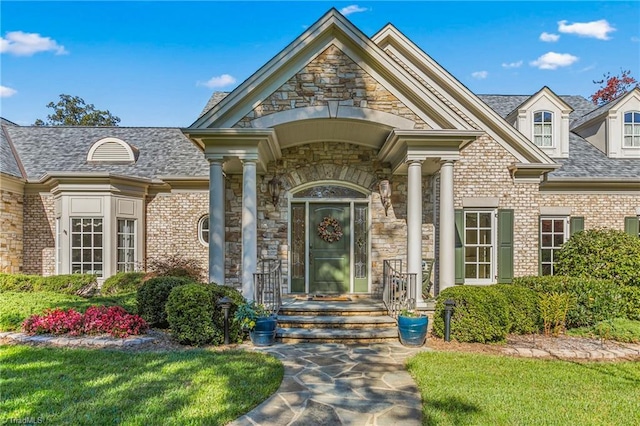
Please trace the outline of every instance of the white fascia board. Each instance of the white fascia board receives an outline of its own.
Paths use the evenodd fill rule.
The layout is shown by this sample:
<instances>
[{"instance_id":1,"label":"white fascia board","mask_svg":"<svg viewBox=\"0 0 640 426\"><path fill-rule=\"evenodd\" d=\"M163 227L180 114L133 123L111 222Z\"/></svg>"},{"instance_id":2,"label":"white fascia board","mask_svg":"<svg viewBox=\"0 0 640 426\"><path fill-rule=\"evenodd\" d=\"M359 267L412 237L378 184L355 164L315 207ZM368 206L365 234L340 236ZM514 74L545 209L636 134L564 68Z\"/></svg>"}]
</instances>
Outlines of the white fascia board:
<instances>
[{"instance_id":1,"label":"white fascia board","mask_svg":"<svg viewBox=\"0 0 640 426\"><path fill-rule=\"evenodd\" d=\"M24 194L25 179L16 177L6 174L0 172L0 189L20 194Z\"/></svg>"},{"instance_id":2,"label":"white fascia board","mask_svg":"<svg viewBox=\"0 0 640 426\"><path fill-rule=\"evenodd\" d=\"M456 79L434 60L390 24L389 24L372 37L372 41L379 45L382 49L389 49L398 56L405 59L408 66L419 76L442 93L458 93L461 99L465 100L466 105L454 97L449 97L448 101L465 113L470 119L477 123L487 121L495 126L488 125L484 131L488 134L517 159L523 162L530 162L553 163L552 159L519 132L502 117L483 102L465 86ZM424 63L438 80L437 82L426 74L422 68L417 66L415 61ZM508 143L507 139L513 140L520 144L529 155L528 157Z\"/></svg>"}]
</instances>

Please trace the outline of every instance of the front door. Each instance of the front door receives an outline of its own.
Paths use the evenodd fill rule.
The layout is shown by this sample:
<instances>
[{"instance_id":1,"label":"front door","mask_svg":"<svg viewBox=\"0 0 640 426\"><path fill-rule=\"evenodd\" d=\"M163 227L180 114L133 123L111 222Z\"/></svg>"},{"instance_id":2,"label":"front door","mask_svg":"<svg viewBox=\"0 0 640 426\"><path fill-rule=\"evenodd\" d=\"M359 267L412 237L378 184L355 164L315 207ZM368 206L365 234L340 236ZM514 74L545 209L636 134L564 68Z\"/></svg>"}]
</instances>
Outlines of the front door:
<instances>
[{"instance_id":1,"label":"front door","mask_svg":"<svg viewBox=\"0 0 640 426\"><path fill-rule=\"evenodd\" d=\"M351 239L350 226L350 204L343 204L310 204L309 209L309 219L310 223L309 234L309 293L349 293L350 279L350 243Z\"/></svg>"}]
</instances>

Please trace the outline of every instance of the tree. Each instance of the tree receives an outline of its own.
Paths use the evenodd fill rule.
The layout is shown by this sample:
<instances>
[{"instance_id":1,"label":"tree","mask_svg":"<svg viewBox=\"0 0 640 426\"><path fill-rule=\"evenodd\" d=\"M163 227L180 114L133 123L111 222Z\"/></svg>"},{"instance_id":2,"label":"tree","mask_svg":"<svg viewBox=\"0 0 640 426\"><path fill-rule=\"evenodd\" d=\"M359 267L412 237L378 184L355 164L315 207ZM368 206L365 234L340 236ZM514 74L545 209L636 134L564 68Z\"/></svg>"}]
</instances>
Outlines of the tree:
<instances>
[{"instance_id":1,"label":"tree","mask_svg":"<svg viewBox=\"0 0 640 426\"><path fill-rule=\"evenodd\" d=\"M630 75L630 70L621 70L620 75L611 76L610 72L604 75L602 80L594 80L593 83L600 85L600 89L591 95L592 102L597 105L603 105L623 95L635 87L638 87L637 80Z\"/></svg>"},{"instance_id":2,"label":"tree","mask_svg":"<svg viewBox=\"0 0 640 426\"><path fill-rule=\"evenodd\" d=\"M86 104L84 100L80 97L61 94L57 103L51 102L47 104L47 108L52 108L55 112L47 116L47 122L40 119L35 120L34 126L60 126L64 125L71 126L117 126L120 121L120 118L111 114L108 110L104 111L95 109L94 104Z\"/></svg>"}]
</instances>

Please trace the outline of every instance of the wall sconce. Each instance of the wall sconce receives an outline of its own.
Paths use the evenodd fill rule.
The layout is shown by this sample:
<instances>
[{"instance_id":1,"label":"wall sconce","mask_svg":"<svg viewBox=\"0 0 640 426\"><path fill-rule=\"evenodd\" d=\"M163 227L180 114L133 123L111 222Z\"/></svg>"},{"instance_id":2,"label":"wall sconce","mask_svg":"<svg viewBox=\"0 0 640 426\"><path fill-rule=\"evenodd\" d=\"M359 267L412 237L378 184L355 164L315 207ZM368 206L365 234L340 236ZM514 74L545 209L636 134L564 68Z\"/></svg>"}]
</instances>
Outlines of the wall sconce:
<instances>
[{"instance_id":1,"label":"wall sconce","mask_svg":"<svg viewBox=\"0 0 640 426\"><path fill-rule=\"evenodd\" d=\"M278 205L282 187L281 188L281 183L279 179L275 177L269 181L268 184L268 191L272 198L272 203L275 207Z\"/></svg>"},{"instance_id":2,"label":"wall sconce","mask_svg":"<svg viewBox=\"0 0 640 426\"><path fill-rule=\"evenodd\" d=\"M391 186L389 180L386 179L379 182L379 190L381 198L381 202L384 208L385 212L385 216L387 217L388 209L391 205Z\"/></svg>"}]
</instances>

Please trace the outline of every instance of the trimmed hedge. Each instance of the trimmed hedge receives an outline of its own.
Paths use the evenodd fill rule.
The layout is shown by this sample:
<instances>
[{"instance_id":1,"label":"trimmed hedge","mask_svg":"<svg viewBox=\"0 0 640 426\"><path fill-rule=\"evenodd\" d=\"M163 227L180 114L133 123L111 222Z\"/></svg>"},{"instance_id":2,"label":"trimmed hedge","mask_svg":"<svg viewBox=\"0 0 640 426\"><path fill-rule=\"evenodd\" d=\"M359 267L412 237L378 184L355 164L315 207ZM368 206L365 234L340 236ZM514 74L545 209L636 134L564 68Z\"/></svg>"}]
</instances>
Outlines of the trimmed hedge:
<instances>
[{"instance_id":1,"label":"trimmed hedge","mask_svg":"<svg viewBox=\"0 0 640 426\"><path fill-rule=\"evenodd\" d=\"M190 284L176 287L171 290L166 306L167 317L172 333L180 343L199 346L205 344L211 344L218 345L224 343L224 312L218 305L218 300L227 295L233 301L229 313L230 328L229 333L230 342L237 343L242 341L243 333L237 321L234 320L234 314L238 305L244 303L244 299L238 291L231 287L212 284Z\"/></svg>"},{"instance_id":2,"label":"trimmed hedge","mask_svg":"<svg viewBox=\"0 0 640 426\"><path fill-rule=\"evenodd\" d=\"M598 322L623 316L624 307L622 287L609 280L563 276L531 276L514 278L513 284L529 288L539 293L568 293L576 303L568 311L566 322L567 328L591 326Z\"/></svg>"},{"instance_id":3,"label":"trimmed hedge","mask_svg":"<svg viewBox=\"0 0 640 426\"><path fill-rule=\"evenodd\" d=\"M138 314L152 326L163 328L168 327L167 316L165 308L169 295L173 288L188 284L193 283L192 279L184 277L155 277L145 282L139 289L137 294Z\"/></svg>"},{"instance_id":4,"label":"trimmed hedge","mask_svg":"<svg viewBox=\"0 0 640 426\"><path fill-rule=\"evenodd\" d=\"M119 295L138 291L142 285L146 273L142 272L120 272L108 278L103 284L101 288L101 295Z\"/></svg>"},{"instance_id":5,"label":"trimmed hedge","mask_svg":"<svg viewBox=\"0 0 640 426\"><path fill-rule=\"evenodd\" d=\"M80 274L58 275L45 277L37 275L11 274L0 273L0 291L33 292L53 292L65 294L72 294L83 295L90 294L93 289L97 288L96 275Z\"/></svg>"},{"instance_id":6,"label":"trimmed hedge","mask_svg":"<svg viewBox=\"0 0 640 426\"><path fill-rule=\"evenodd\" d=\"M451 337L460 342L478 342L483 343L504 341L509 330L509 301L502 292L490 287L465 285L447 288L438 295L434 314L433 335L440 337L444 337L444 300L453 299L456 303L451 320Z\"/></svg>"},{"instance_id":7,"label":"trimmed hedge","mask_svg":"<svg viewBox=\"0 0 640 426\"><path fill-rule=\"evenodd\" d=\"M636 286L622 286L621 288L623 304L622 313L624 317L630 320L640 321L640 287Z\"/></svg>"},{"instance_id":8,"label":"trimmed hedge","mask_svg":"<svg viewBox=\"0 0 640 426\"><path fill-rule=\"evenodd\" d=\"M539 294L529 288L508 284L499 284L488 287L503 294L508 299L508 323L509 321L508 333L523 334L535 333L539 331L541 326L541 321L539 309Z\"/></svg>"}]
</instances>

